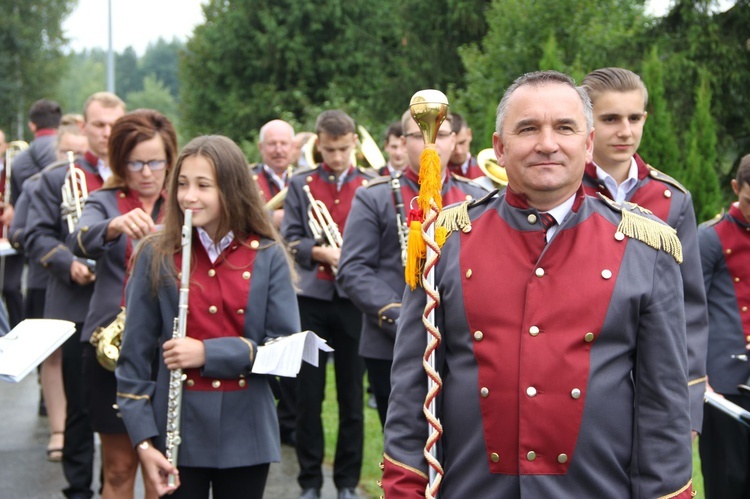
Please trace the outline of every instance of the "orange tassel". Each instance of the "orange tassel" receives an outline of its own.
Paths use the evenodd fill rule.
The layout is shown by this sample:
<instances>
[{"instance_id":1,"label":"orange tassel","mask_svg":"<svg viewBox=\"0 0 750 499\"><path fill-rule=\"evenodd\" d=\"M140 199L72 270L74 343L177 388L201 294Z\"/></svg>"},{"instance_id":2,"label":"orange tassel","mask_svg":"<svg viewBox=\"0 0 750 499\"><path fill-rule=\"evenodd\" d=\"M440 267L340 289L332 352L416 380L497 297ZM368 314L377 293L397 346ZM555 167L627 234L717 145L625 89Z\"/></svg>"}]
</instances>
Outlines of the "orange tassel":
<instances>
[{"instance_id":1,"label":"orange tassel","mask_svg":"<svg viewBox=\"0 0 750 499\"><path fill-rule=\"evenodd\" d=\"M405 281L413 291L420 281L422 269L426 255L426 246L422 234L422 223L419 221L411 221L407 245L407 256L405 270Z\"/></svg>"},{"instance_id":2,"label":"orange tassel","mask_svg":"<svg viewBox=\"0 0 750 499\"><path fill-rule=\"evenodd\" d=\"M439 211L442 210L441 185L441 165L439 156L434 145L428 145L423 151L420 156L420 171L419 175L420 189L418 199L419 208L426 214L430 209L430 199L434 199Z\"/></svg>"}]
</instances>

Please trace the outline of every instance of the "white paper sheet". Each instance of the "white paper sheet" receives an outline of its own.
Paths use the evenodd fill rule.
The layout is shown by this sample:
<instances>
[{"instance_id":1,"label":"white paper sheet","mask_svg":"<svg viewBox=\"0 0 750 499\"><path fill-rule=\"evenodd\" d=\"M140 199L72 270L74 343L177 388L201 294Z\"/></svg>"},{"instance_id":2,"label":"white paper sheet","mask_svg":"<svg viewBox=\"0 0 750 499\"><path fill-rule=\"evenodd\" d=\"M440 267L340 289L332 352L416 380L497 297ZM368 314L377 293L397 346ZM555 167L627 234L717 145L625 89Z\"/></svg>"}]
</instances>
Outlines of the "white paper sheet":
<instances>
[{"instance_id":1,"label":"white paper sheet","mask_svg":"<svg viewBox=\"0 0 750 499\"><path fill-rule=\"evenodd\" d=\"M302 361L307 362L317 367L319 358L319 350L332 353L333 349L312 331L304 331L286 337L280 338L259 347L253 367L252 372L258 374L268 374L289 377L296 377L300 370Z\"/></svg>"},{"instance_id":2,"label":"white paper sheet","mask_svg":"<svg viewBox=\"0 0 750 499\"><path fill-rule=\"evenodd\" d=\"M0 380L12 382L19 382L33 369L35 368L69 338L75 331L75 326L73 322L53 319L26 319L20 323L6 335L0 338Z\"/></svg>"}]
</instances>

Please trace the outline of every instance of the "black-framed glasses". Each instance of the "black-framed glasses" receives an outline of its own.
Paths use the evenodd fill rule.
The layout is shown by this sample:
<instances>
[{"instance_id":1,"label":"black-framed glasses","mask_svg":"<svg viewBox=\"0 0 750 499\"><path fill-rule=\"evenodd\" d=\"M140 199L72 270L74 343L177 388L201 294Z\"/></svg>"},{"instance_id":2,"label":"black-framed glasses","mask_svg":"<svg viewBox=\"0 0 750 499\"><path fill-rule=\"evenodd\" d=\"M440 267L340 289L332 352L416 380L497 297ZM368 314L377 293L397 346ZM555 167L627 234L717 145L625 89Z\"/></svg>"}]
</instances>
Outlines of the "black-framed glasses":
<instances>
[{"instance_id":1,"label":"black-framed glasses","mask_svg":"<svg viewBox=\"0 0 750 499\"><path fill-rule=\"evenodd\" d=\"M449 137L452 133L453 132L445 131L439 131L437 135L437 138L444 139ZM422 133L420 132L414 132L412 133L404 134L404 137L409 138L422 138Z\"/></svg>"},{"instance_id":2,"label":"black-framed glasses","mask_svg":"<svg viewBox=\"0 0 750 499\"><path fill-rule=\"evenodd\" d=\"M145 162L141 161L128 161L127 166L128 170L134 172L139 172L143 170L144 166L148 166L151 171L156 171L164 169L166 166L166 160L150 160Z\"/></svg>"}]
</instances>

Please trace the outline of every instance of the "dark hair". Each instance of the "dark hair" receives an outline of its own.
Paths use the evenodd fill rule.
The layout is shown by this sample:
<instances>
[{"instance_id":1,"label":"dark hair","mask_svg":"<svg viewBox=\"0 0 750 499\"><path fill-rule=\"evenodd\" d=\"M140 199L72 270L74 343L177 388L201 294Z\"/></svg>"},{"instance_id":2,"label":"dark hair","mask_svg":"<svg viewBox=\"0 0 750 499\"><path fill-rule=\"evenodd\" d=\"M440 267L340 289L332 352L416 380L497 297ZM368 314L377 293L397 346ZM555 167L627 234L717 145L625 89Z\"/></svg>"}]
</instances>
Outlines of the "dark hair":
<instances>
[{"instance_id":1,"label":"dark hair","mask_svg":"<svg viewBox=\"0 0 750 499\"><path fill-rule=\"evenodd\" d=\"M553 84L565 85L576 91L582 103L583 110L588 132L593 128L593 113L591 100L584 89L575 85L575 81L569 76L560 72L551 70L527 73L516 79L506 90L497 108L496 117L496 132L502 137L504 123L508 108L508 103L513 93L521 86L531 86L536 87Z\"/></svg>"},{"instance_id":2,"label":"dark hair","mask_svg":"<svg viewBox=\"0 0 750 499\"><path fill-rule=\"evenodd\" d=\"M614 67L596 69L590 73L582 80L582 86L587 92L592 102L595 102L599 95L605 92L627 92L637 90L642 92L644 99L644 108L648 102L648 93L645 85L639 76L633 72L626 69Z\"/></svg>"},{"instance_id":3,"label":"dark hair","mask_svg":"<svg viewBox=\"0 0 750 499\"><path fill-rule=\"evenodd\" d=\"M461 129L468 128L468 124L464 118L458 113L451 112L450 114L452 119L451 125L452 131L457 134L461 132Z\"/></svg>"},{"instance_id":4,"label":"dark hair","mask_svg":"<svg viewBox=\"0 0 750 499\"><path fill-rule=\"evenodd\" d=\"M737 173L736 177L736 181L738 185L738 188L742 188L744 184L750 185L750 154L743 156L740 162Z\"/></svg>"},{"instance_id":5,"label":"dark hair","mask_svg":"<svg viewBox=\"0 0 750 499\"><path fill-rule=\"evenodd\" d=\"M214 241L219 241L231 231L236 241L244 242L252 233L273 240L283 248L283 243L266 210L259 189L253 180L245 157L240 149L232 140L223 136L199 136L192 140L182 149L168 182L168 193L165 210L164 230L150 237L156 252L152 264L152 276L162 276L160 269L167 268L173 276L178 272L174 265L173 255L181 249L181 229L184 222L184 216L177 199L178 183L181 169L185 159L197 156L203 157L212 165L219 197L221 215ZM159 283L156 279L154 286L158 287ZM287 262L292 265L287 253Z\"/></svg>"},{"instance_id":6,"label":"dark hair","mask_svg":"<svg viewBox=\"0 0 750 499\"><path fill-rule=\"evenodd\" d=\"M40 99L33 103L29 112L29 120L39 129L45 129L56 128L60 125L60 121L62 116L62 111L60 105L54 101L46 99Z\"/></svg>"},{"instance_id":7,"label":"dark hair","mask_svg":"<svg viewBox=\"0 0 750 499\"><path fill-rule=\"evenodd\" d=\"M315 125L315 133L319 135L325 133L332 137L341 137L350 133L355 133L355 121L347 114L340 110L329 110L323 112L317 117Z\"/></svg>"},{"instance_id":8,"label":"dark hair","mask_svg":"<svg viewBox=\"0 0 750 499\"><path fill-rule=\"evenodd\" d=\"M402 125L400 121L395 121L390 124L386 130L384 137L384 143L387 144L391 136L395 136L397 138L403 137L403 129Z\"/></svg>"},{"instance_id":9,"label":"dark hair","mask_svg":"<svg viewBox=\"0 0 750 499\"><path fill-rule=\"evenodd\" d=\"M152 139L158 135L162 138L166 155L168 173L174 165L177 149L177 139L174 127L169 119L157 111L149 109L139 109L124 115L117 120L112 128L108 145L109 164L113 175L106 181L106 187L121 187L126 185L127 169L127 163L130 155L135 147L142 142Z\"/></svg>"}]
</instances>

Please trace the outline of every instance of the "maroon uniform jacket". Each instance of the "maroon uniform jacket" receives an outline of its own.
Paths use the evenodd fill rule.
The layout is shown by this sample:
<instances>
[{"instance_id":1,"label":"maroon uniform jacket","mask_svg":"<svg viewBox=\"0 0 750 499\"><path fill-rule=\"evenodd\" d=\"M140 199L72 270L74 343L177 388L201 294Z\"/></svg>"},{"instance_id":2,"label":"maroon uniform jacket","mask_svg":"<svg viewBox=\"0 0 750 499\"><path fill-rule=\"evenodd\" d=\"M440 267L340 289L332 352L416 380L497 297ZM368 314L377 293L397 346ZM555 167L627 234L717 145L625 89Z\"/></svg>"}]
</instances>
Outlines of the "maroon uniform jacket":
<instances>
[{"instance_id":1,"label":"maroon uniform jacket","mask_svg":"<svg viewBox=\"0 0 750 499\"><path fill-rule=\"evenodd\" d=\"M697 234L697 226L691 197L689 192L677 181L646 164L639 155L635 155L638 171L638 183L634 190L629 194L628 201L647 209L676 230L683 248L684 262L680 265L685 301L685 314L689 373L691 426L694 431L701 431L703 417L703 396L706 386L706 356L708 336L708 317L706 309L706 296L701 270ZM597 179L594 163L588 163L584 177L584 186L588 194L594 195L598 193L612 197L602 182Z\"/></svg>"}]
</instances>

